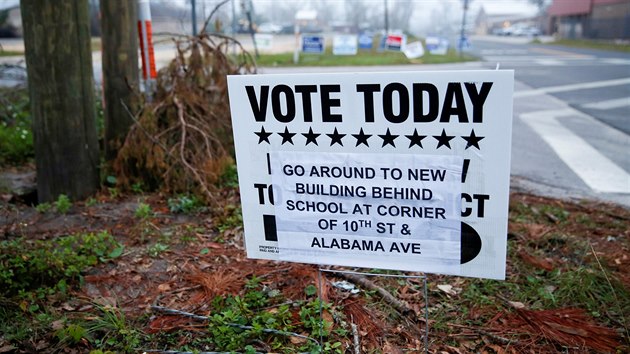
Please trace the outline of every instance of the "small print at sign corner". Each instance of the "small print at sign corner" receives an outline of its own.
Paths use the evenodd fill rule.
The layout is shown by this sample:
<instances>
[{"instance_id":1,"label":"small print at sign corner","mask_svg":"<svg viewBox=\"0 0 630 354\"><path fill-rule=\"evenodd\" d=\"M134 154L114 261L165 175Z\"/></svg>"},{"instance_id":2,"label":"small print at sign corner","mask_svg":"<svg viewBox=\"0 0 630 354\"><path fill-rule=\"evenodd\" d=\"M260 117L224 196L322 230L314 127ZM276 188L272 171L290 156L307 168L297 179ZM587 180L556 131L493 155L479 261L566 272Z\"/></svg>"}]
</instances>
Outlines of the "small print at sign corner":
<instances>
[{"instance_id":1,"label":"small print at sign corner","mask_svg":"<svg viewBox=\"0 0 630 354\"><path fill-rule=\"evenodd\" d=\"M309 263L413 271L498 279L505 278L506 246L512 111L513 71L485 71L362 73L228 76L228 84L244 224L245 244L248 257Z\"/></svg>"}]
</instances>

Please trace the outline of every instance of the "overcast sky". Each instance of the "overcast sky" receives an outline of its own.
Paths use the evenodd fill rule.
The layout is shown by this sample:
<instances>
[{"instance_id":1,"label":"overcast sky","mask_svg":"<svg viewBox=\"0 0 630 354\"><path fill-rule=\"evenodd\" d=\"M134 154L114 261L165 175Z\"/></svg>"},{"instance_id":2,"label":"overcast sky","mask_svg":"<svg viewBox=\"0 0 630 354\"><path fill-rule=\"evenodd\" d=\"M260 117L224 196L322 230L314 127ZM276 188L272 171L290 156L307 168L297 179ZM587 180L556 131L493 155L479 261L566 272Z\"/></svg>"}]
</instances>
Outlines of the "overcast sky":
<instances>
[{"instance_id":1,"label":"overcast sky","mask_svg":"<svg viewBox=\"0 0 630 354\"><path fill-rule=\"evenodd\" d=\"M526 0L469 0L470 9L476 12L482 4L488 12L497 13L515 13L532 14L536 13L536 7ZM404 3L408 6L416 8L423 8L430 12L434 8L438 7L443 3L449 3L454 7L462 8L463 0L388 0L389 6L394 6L400 3ZM323 0L304 1L305 0L253 0L255 7L269 8L280 3L304 3L306 8L309 3L316 3ZM386 0L363 0L363 2L368 3L372 6L377 7L383 7ZM351 2L354 0L324 0L331 4L337 4L338 8L343 8L345 2ZM241 0L236 0L238 4ZM196 0L200 2L205 0Z\"/></svg>"},{"instance_id":2,"label":"overcast sky","mask_svg":"<svg viewBox=\"0 0 630 354\"><path fill-rule=\"evenodd\" d=\"M403 7L412 12L409 25L412 32L427 33L447 22L461 23L463 4L463 0L387 0L390 13L394 11L396 7ZM293 8L303 8L316 7L325 4L334 10L332 11L333 21L343 21L345 17L345 7L354 0L253 0L255 11L269 19L274 20L273 12L279 13L278 7ZM481 6L489 14L521 14L525 16L536 14L537 8L527 0L469 0L469 21L473 21ZM369 12L378 14L383 13L386 0L361 0ZM391 23L390 28L396 28L396 23ZM241 0L235 0L237 7Z\"/></svg>"}]
</instances>

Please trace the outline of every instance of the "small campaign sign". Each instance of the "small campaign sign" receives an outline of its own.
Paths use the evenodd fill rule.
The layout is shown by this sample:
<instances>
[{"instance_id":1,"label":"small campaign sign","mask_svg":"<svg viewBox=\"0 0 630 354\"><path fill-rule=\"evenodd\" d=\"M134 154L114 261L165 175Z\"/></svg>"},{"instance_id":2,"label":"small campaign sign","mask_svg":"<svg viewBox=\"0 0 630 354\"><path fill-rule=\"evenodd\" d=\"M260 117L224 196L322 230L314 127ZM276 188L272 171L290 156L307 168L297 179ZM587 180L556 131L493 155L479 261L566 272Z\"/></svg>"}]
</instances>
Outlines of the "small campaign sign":
<instances>
[{"instance_id":1,"label":"small campaign sign","mask_svg":"<svg viewBox=\"0 0 630 354\"><path fill-rule=\"evenodd\" d=\"M374 40L374 36L369 33L363 32L358 36L359 49L368 50L372 49Z\"/></svg>"},{"instance_id":2,"label":"small campaign sign","mask_svg":"<svg viewBox=\"0 0 630 354\"><path fill-rule=\"evenodd\" d=\"M325 40L323 36L319 35L302 35L302 52L305 53L320 54L324 53L325 45Z\"/></svg>"},{"instance_id":3,"label":"small campaign sign","mask_svg":"<svg viewBox=\"0 0 630 354\"><path fill-rule=\"evenodd\" d=\"M403 50L404 46L405 46L406 36L402 34L390 34L386 36L385 44L385 48L386 50L395 51L399 51Z\"/></svg>"},{"instance_id":4,"label":"small campaign sign","mask_svg":"<svg viewBox=\"0 0 630 354\"><path fill-rule=\"evenodd\" d=\"M349 73L227 76L244 224L245 245L248 257L320 264L415 271L498 279L505 279L512 115L513 71L486 71Z\"/></svg>"},{"instance_id":5,"label":"small campaign sign","mask_svg":"<svg viewBox=\"0 0 630 354\"><path fill-rule=\"evenodd\" d=\"M333 38L333 55L356 55L358 51L357 36L355 35L335 35Z\"/></svg>"},{"instance_id":6,"label":"small campaign sign","mask_svg":"<svg viewBox=\"0 0 630 354\"><path fill-rule=\"evenodd\" d=\"M435 55L446 55L448 51L449 43L448 39L437 37L427 37L425 40L426 48L429 53Z\"/></svg>"}]
</instances>

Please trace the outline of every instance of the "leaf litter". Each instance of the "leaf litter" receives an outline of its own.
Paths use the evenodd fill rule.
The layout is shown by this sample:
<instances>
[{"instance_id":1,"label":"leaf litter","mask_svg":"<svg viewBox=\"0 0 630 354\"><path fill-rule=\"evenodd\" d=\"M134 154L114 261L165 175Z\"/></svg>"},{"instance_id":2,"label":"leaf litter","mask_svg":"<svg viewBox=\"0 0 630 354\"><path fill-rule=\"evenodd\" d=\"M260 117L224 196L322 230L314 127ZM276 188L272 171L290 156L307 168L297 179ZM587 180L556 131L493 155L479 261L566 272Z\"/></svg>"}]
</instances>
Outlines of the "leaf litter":
<instances>
[{"instance_id":1,"label":"leaf litter","mask_svg":"<svg viewBox=\"0 0 630 354\"><path fill-rule=\"evenodd\" d=\"M508 274L505 282L436 275L428 275L429 289L430 353L478 352L499 353L553 352L558 350L612 352L629 348L625 326L628 315L628 223L629 210L609 205L562 202L562 208L569 213L567 221L557 223L528 210L558 204L555 200L523 194L512 194L511 201ZM242 226L236 225L220 233L218 226L223 212L213 212L222 205L238 205L238 194L224 193L227 198L195 217L171 215L163 207L167 202L158 195L145 195L145 202L158 211L150 221L160 233L138 243L139 234L132 208L122 208L107 218L100 218L98 210L118 210L117 206L133 204L134 196L111 198L101 196L102 204L90 207L76 203L72 213L51 217L44 232L37 222L39 215L28 213L29 207L22 205L2 206L2 214L16 213L16 207L23 216L20 237L49 239L77 231L63 221L67 218L80 218L80 230L89 230L91 226L110 231L126 248L120 257L90 269L84 276L84 283L64 302L51 301L45 305L73 317L95 318L98 305L119 308L129 319L136 319L137 330L150 334L169 333L189 333L180 340L206 335L207 325L178 315L152 312L151 307L157 305L203 316L212 316L212 298L243 294L249 280L256 277L265 291L277 291L280 297L294 303L310 299L304 289L318 284L318 269L311 265L247 259L242 247ZM344 322L356 324L362 350L383 350L387 352L423 350L422 338L424 331L424 299L421 279L369 278L373 283L412 310L407 313L387 302L378 291L334 274L321 273L325 300L333 306L326 316L339 328ZM579 291L593 297L596 304L581 303L565 288L577 284L558 280L580 268L590 267L569 281L592 278L602 283L586 283ZM148 255L145 249L160 238L171 247L157 258ZM364 291L354 294L333 285L349 283ZM26 348L20 343L3 340L0 347ZM51 346L55 345L54 336L44 334L36 339L46 342ZM352 338L338 336L346 349L353 350ZM605 271L610 285L598 275ZM612 286L618 293L615 301L610 292ZM552 269L540 266L540 262L552 264ZM196 230L192 237L181 230ZM335 319L337 312L344 314L344 319ZM532 226L532 222L541 222L544 227ZM149 314L149 321L138 320ZM5 217L10 222L17 222L15 218ZM522 254L539 260L533 262ZM612 234L616 241L606 240ZM594 253L584 246L592 245ZM520 220L540 217L540 220ZM13 239L19 235L4 235Z\"/></svg>"},{"instance_id":2,"label":"leaf litter","mask_svg":"<svg viewBox=\"0 0 630 354\"><path fill-rule=\"evenodd\" d=\"M60 349L59 330L69 319L88 324L107 316L123 336L114 337L129 351L148 350L174 345L167 335L176 336L175 345L187 348L210 334L206 321L217 312L213 302L221 298L244 297L253 286L271 300L263 310L272 315L288 309L295 332L287 344L304 345L315 328L308 328L299 308L319 294L327 306L321 313L332 326L324 330L330 343L339 342L342 352L420 352L424 350L424 304L429 306L429 353L630 352L627 326L630 310L630 211L620 207L589 202L572 202L518 193L511 194L508 241L507 279L503 282L438 275L428 275L429 299L424 299L423 282L417 279L348 277L335 273L319 273L316 266L245 258L237 188L220 183L225 169L232 165L231 130L225 78L227 74L256 72L253 59L243 50L234 58L227 51L240 44L227 37L204 32L199 36L174 39L178 55L165 70L160 72L156 97L131 115L136 122L114 165L117 185L127 191L140 181L153 192L136 195L103 191L96 199L96 204L76 203L68 215L42 214L23 204L9 204L7 197L0 200L0 228L4 242L20 238L48 240L80 232L109 231L124 247L117 256L84 272L81 284L75 284L66 295L50 294L20 302L0 296L0 316L17 310L21 317L42 318L35 305L56 316L50 324L24 337L0 335L0 352L58 351L82 353L99 345L96 338L86 334L84 340ZM204 200L208 207L191 216L171 213L166 197L188 192ZM273 337L262 337L248 344L257 350L270 351ZM151 207L151 215L140 221L133 213L141 202ZM10 315L1 324L11 331ZM351 293L349 283L361 292Z\"/></svg>"}]
</instances>

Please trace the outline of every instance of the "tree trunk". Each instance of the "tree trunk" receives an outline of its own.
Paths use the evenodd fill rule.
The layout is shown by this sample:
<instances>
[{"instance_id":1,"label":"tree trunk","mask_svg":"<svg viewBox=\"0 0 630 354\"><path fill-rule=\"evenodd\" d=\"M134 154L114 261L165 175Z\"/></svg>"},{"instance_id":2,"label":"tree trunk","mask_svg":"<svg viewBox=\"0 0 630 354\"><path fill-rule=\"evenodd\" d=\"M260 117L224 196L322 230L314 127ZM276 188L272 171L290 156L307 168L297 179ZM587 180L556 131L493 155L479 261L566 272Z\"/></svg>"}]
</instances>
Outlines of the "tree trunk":
<instances>
[{"instance_id":1,"label":"tree trunk","mask_svg":"<svg viewBox=\"0 0 630 354\"><path fill-rule=\"evenodd\" d=\"M73 199L82 199L94 193L99 185L99 158L95 119L94 90L87 0L57 0L53 1L21 0L21 11L23 23L29 91L33 121L33 126L39 202L46 202L54 200L62 193Z\"/></svg>"},{"instance_id":2,"label":"tree trunk","mask_svg":"<svg viewBox=\"0 0 630 354\"><path fill-rule=\"evenodd\" d=\"M105 156L107 161L114 160L133 122L124 108L123 103L128 106L131 111L135 111L135 97L131 87L137 88L139 79L138 60L138 40L136 24L137 18L137 2L133 0L129 1L109 0L100 0L102 31L102 57L105 106Z\"/></svg>"}]
</instances>

